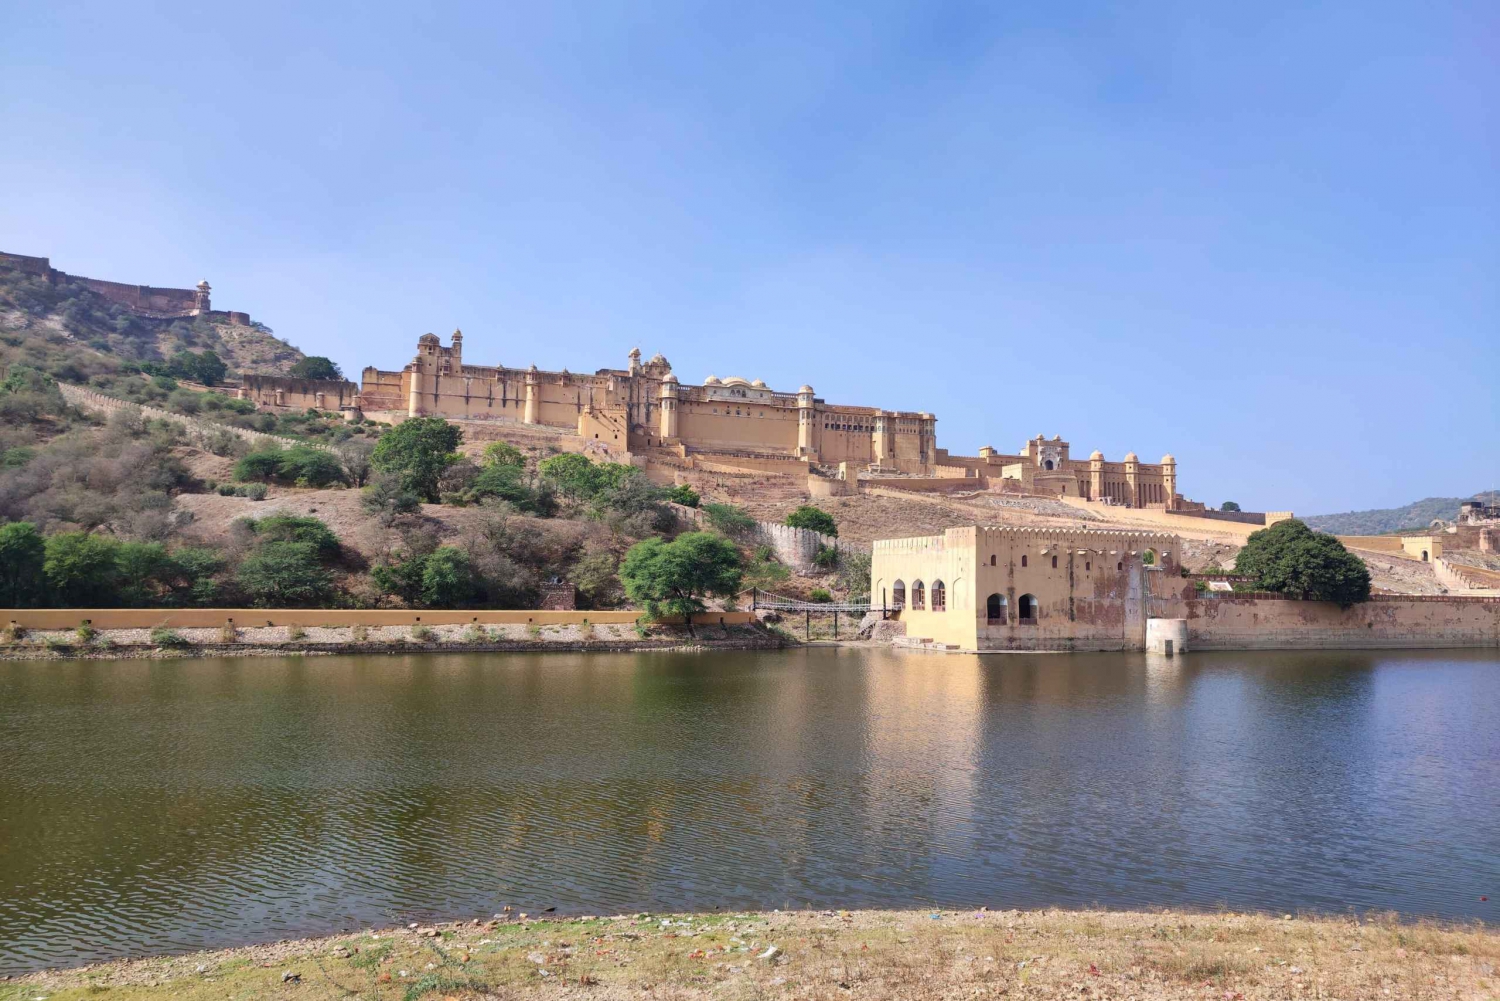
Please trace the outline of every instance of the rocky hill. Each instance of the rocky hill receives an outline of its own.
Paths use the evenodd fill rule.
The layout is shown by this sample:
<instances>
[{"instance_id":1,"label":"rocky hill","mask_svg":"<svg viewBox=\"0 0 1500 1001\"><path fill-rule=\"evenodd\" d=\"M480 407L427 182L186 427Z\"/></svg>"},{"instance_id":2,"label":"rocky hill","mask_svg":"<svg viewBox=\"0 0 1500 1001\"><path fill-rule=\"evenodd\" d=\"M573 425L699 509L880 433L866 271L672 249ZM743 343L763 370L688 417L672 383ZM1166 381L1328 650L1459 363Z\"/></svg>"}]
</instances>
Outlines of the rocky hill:
<instances>
[{"instance_id":1,"label":"rocky hill","mask_svg":"<svg viewBox=\"0 0 1500 1001\"><path fill-rule=\"evenodd\" d=\"M18 361L48 372L63 381L82 382L87 375L116 370L123 361L162 361L184 349L194 351L214 350L226 364L232 378L244 371L283 373L304 356L301 351L275 336L269 328L256 322L244 327L199 318L159 319L141 316L73 281L53 284L37 276L0 265L0 365Z\"/></svg>"},{"instance_id":2,"label":"rocky hill","mask_svg":"<svg viewBox=\"0 0 1500 1001\"><path fill-rule=\"evenodd\" d=\"M1489 490L1466 497L1429 497L1398 508L1376 509L1303 517L1303 521L1315 530L1344 535L1371 535L1413 529L1426 529L1434 519L1452 520L1456 517L1460 504L1471 499L1484 499L1493 505L1500 496L1500 491Z\"/></svg>"}]
</instances>

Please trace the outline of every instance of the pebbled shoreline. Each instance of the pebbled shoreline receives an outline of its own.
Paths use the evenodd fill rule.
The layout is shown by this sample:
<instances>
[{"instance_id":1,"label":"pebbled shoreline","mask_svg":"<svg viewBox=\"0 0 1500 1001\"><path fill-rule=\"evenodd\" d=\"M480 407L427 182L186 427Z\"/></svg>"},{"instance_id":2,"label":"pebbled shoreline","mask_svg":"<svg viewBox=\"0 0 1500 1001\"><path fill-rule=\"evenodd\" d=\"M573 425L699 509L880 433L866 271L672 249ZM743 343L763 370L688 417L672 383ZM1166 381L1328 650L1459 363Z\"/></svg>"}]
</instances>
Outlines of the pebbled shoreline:
<instances>
[{"instance_id":1,"label":"pebbled shoreline","mask_svg":"<svg viewBox=\"0 0 1500 1001\"><path fill-rule=\"evenodd\" d=\"M1492 997L1500 985L1500 932L1486 925L1403 921L1392 915L1323 917L1230 913L978 910L740 912L561 918L507 912L492 919L383 929L168 957L125 960L0 980L0 1001L70 1001L109 992L112 997L237 998L524 998L568 995L602 999L799 998L935 999L964 997L1053 997L1171 999Z\"/></svg>"}]
</instances>

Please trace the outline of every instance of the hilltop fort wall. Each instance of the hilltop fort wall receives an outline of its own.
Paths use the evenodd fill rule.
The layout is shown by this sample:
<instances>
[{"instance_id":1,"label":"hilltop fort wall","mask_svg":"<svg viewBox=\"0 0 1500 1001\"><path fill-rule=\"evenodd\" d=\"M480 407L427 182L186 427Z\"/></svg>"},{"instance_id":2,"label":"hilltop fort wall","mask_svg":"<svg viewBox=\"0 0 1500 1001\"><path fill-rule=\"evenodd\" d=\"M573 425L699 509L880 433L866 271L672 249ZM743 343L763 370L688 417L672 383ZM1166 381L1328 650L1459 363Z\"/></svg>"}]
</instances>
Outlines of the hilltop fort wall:
<instances>
[{"instance_id":1,"label":"hilltop fort wall","mask_svg":"<svg viewBox=\"0 0 1500 1001\"><path fill-rule=\"evenodd\" d=\"M51 267L49 259L0 252L0 265L40 277L52 284L78 284L139 315L161 319L203 317L236 325L250 325L250 315L241 312L212 310L210 298L211 288L206 279L193 288L169 288L127 284L68 274Z\"/></svg>"}]
</instances>

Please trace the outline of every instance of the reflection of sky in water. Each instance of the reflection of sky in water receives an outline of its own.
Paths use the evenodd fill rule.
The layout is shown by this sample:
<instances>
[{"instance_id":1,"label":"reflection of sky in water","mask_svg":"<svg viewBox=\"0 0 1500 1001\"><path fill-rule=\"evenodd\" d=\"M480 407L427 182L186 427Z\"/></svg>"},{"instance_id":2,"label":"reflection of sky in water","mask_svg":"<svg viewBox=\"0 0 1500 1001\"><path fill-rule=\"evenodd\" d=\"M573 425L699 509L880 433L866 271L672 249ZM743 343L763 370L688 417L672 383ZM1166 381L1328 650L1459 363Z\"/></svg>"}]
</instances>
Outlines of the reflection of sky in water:
<instances>
[{"instance_id":1,"label":"reflection of sky in water","mask_svg":"<svg viewBox=\"0 0 1500 1001\"><path fill-rule=\"evenodd\" d=\"M1500 897L1500 667L1493 654L1439 653L941 656L822 648L771 654L414 657L0 665L0 967L13 968L315 932L428 915L488 915L505 903L578 912L791 905L1162 905L1289 909L1394 908L1411 913L1494 918L1478 896Z\"/></svg>"}]
</instances>

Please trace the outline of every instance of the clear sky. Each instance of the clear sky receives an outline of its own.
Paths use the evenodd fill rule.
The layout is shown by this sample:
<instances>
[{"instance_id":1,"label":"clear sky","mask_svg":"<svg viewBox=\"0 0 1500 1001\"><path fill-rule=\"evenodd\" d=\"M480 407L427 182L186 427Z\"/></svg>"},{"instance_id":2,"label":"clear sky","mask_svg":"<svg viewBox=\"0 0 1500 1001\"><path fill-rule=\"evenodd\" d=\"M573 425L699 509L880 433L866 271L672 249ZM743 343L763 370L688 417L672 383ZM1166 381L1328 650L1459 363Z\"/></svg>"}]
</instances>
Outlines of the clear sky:
<instances>
[{"instance_id":1,"label":"clear sky","mask_svg":"<svg viewBox=\"0 0 1500 1001\"><path fill-rule=\"evenodd\" d=\"M246 310L308 353L330 355L354 376L363 365L400 369L421 333L464 329L469 362L583 370L624 365L628 348L665 353L684 382L739 374L788 389L809 381L827 401L936 412L940 445L967 455L986 443L1013 452L1031 434L1062 434L1078 454L1177 456L1187 496L1313 514L1500 487L1500 4L1479 2L1173 3L348 3L148 4L12 0L0 5L0 249L49 257L67 272L174 287L210 278L216 307Z\"/></svg>"}]
</instances>

